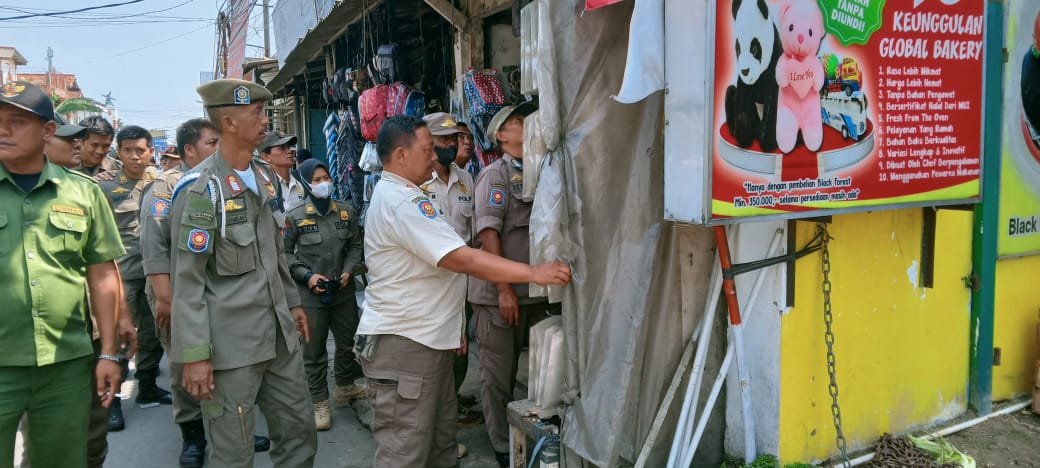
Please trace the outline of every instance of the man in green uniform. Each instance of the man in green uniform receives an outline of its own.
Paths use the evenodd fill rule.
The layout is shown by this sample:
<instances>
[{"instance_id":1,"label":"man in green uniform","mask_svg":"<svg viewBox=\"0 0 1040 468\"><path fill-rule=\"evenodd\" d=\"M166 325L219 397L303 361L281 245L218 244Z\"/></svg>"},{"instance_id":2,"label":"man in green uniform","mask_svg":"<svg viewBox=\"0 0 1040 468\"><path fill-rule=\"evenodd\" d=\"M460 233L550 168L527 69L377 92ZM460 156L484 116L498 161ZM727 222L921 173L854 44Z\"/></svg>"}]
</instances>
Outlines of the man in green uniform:
<instances>
[{"instance_id":1,"label":"man in green uniform","mask_svg":"<svg viewBox=\"0 0 1040 468\"><path fill-rule=\"evenodd\" d=\"M163 172L143 194L140 213L142 266L147 277L147 290L160 340L165 350L170 350L170 312L172 301L172 291L170 287L170 248L171 244L169 214L173 188L185 172L196 166L215 152L219 141L219 133L212 123L204 119L192 119L184 123L177 129L176 136L178 144L177 152L183 156L180 165ZM182 366L176 362L170 362L170 375L174 414L174 419L181 429L183 442L179 461L181 468L195 468L204 466L206 440L201 410L198 402L184 387L181 382ZM270 447L270 441L264 437L255 437L255 452L267 451Z\"/></svg>"},{"instance_id":2,"label":"man in green uniform","mask_svg":"<svg viewBox=\"0 0 1040 468\"><path fill-rule=\"evenodd\" d=\"M184 364L183 386L199 400L212 448L209 467L249 467L253 466L255 406L259 405L268 420L273 447L271 455L274 466L291 468L312 466L318 442L302 363L300 337L308 338L307 318L284 258L281 230L285 222L277 194L277 177L268 165L253 159L253 151L266 135L268 120L263 105L273 97L267 89L246 80L223 79L209 82L197 88L210 118L222 134L218 152L184 175L172 191L170 276L173 295L171 318L171 359Z\"/></svg>"},{"instance_id":3,"label":"man in green uniform","mask_svg":"<svg viewBox=\"0 0 1040 468\"><path fill-rule=\"evenodd\" d=\"M116 158L108 157L115 134L115 130L107 120L99 116L92 116L79 121L79 126L87 128L88 132L83 143L83 151L81 155L81 163L77 170L92 177L104 172L114 172L119 169L120 163Z\"/></svg>"},{"instance_id":4,"label":"man in green uniform","mask_svg":"<svg viewBox=\"0 0 1040 468\"><path fill-rule=\"evenodd\" d=\"M115 215L123 244L127 250L127 254L119 258L118 263L123 282L125 297L138 331L138 347L135 376L138 381L138 393L135 402L144 407L172 404L169 391L157 387L156 380L163 351L156 332L154 318L145 295L145 277L142 264L139 239L140 233L139 214L143 193L152 181L145 171L152 159L151 136L147 130L137 126L126 126L116 135L116 142L122 166L109 180L100 180L100 185ZM124 424L118 402L112 408L111 430L120 430Z\"/></svg>"},{"instance_id":5,"label":"man in green uniform","mask_svg":"<svg viewBox=\"0 0 1040 468\"><path fill-rule=\"evenodd\" d=\"M47 161L44 155L45 143L55 135L54 109L49 97L34 85L15 80L0 88L0 267L6 276L0 284L0 303L4 304L0 329L0 460L13 460L14 438L19 419L27 412L30 463L39 467L87 467L87 434L91 397L88 392L101 395L103 405L108 405L119 390L121 378L118 364L115 316L120 288L114 259L123 253L113 216L95 182ZM90 303L101 340L101 353L94 370L85 291L89 291ZM95 373L97 384L91 389L91 372Z\"/></svg>"}]
</instances>

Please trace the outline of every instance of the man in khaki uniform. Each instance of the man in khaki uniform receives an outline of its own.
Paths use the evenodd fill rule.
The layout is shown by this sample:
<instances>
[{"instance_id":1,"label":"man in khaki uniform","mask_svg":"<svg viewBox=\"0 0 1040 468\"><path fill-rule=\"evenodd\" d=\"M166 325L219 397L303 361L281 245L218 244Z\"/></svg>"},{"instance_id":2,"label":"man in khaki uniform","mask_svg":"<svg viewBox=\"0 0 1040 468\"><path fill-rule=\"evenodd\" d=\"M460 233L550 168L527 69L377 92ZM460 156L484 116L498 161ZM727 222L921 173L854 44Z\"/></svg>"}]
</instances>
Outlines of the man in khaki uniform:
<instances>
[{"instance_id":1,"label":"man in khaki uniform","mask_svg":"<svg viewBox=\"0 0 1040 468\"><path fill-rule=\"evenodd\" d=\"M66 120L57 113L54 118L57 125L55 132L55 138L50 139L45 146L45 153L49 161L53 163L69 169L74 169L79 166L81 162L82 142L87 133L87 129L81 126L68 124Z\"/></svg>"},{"instance_id":2,"label":"man in khaki uniform","mask_svg":"<svg viewBox=\"0 0 1040 468\"><path fill-rule=\"evenodd\" d=\"M178 153L183 155L180 165L164 172L152 184L144 194L141 205L141 248L144 271L148 278L147 290L150 304L155 315L159 338L165 350L170 351L170 310L172 302L172 291L170 287L170 250L171 242L169 214L173 189L184 173L197 165L216 151L220 136L212 122L204 119L192 119L182 124L177 130ZM206 439L201 410L198 402L184 387L181 382L182 366L176 362L170 362L170 372L174 417L182 432L182 450L179 458L180 468L194 468L203 466L205 458ZM256 437L254 450L260 452L268 450L271 442L266 437Z\"/></svg>"},{"instance_id":3,"label":"man in khaki uniform","mask_svg":"<svg viewBox=\"0 0 1040 468\"><path fill-rule=\"evenodd\" d=\"M154 327L154 318L145 293L145 276L141 263L139 214L143 192L153 181L145 171L151 161L151 134L139 126L126 126L116 136L122 167L114 173L111 180L101 180L99 183L115 215L123 243L128 252L118 260L126 300L138 331L138 347L135 376L138 381L138 392L135 402L144 407L172 404L169 392L157 386L156 380L163 351ZM116 400L111 408L110 430L121 430L125 424L123 420L120 401Z\"/></svg>"},{"instance_id":4,"label":"man in khaki uniform","mask_svg":"<svg viewBox=\"0 0 1040 468\"><path fill-rule=\"evenodd\" d=\"M509 428L506 418L506 406L512 399L521 345L528 328L551 314L559 314L559 307L548 304L546 299L528 297L528 283L490 282L474 278L469 282L469 299L473 306L481 354L480 361L482 382L481 399L489 436L500 465L508 466ZM476 181L474 212L474 230L484 251L520 262L529 262L529 225L532 203L522 201L523 177L522 165L524 116L535 110L529 103L504 108L491 119L487 133L491 142L502 150L503 157L482 170Z\"/></svg>"},{"instance_id":5,"label":"man in khaki uniform","mask_svg":"<svg viewBox=\"0 0 1040 468\"><path fill-rule=\"evenodd\" d=\"M172 359L183 364L183 386L200 401L207 432L212 443L209 467L249 467L253 466L255 406L264 409L273 445L271 456L274 466L292 468L313 466L317 441L301 356L300 336L308 340L307 318L284 258L281 231L285 221L277 196L276 177L270 167L253 159L253 151L265 136L268 122L263 105L273 97L267 89L248 81L227 79L210 81L197 88L211 120L222 134L218 151L183 176L172 192L170 274L173 293L171 328Z\"/></svg>"},{"instance_id":6,"label":"man in khaki uniform","mask_svg":"<svg viewBox=\"0 0 1040 468\"><path fill-rule=\"evenodd\" d=\"M257 148L263 160L267 162L277 175L277 181L280 186L284 212L287 213L304 203L305 192L300 182L290 174L295 165L295 155L289 148L297 144L297 137L291 135L285 136L276 131L271 131Z\"/></svg>"},{"instance_id":7,"label":"man in khaki uniform","mask_svg":"<svg viewBox=\"0 0 1040 468\"><path fill-rule=\"evenodd\" d=\"M369 396L373 411L372 432L377 445L374 462L375 468L426 467L449 467L457 465L457 404L452 371L453 353L467 350L463 332L466 274L497 282L535 282L539 284L567 284L570 279L570 267L559 262L530 266L470 248L441 217L432 202L417 186L428 179L434 162L433 139L425 121L412 116L398 115L388 118L381 127L375 144L384 169L382 180L375 187L365 224L365 249L370 281L355 347L370 386Z\"/></svg>"},{"instance_id":8,"label":"man in khaki uniform","mask_svg":"<svg viewBox=\"0 0 1040 468\"><path fill-rule=\"evenodd\" d=\"M88 133L82 144L83 150L81 156L81 163L76 170L92 177L105 172L113 173L119 169L121 164L118 160L109 156L111 145L115 136L115 130L107 120L100 116L91 116L80 121L78 125L87 129Z\"/></svg>"}]
</instances>

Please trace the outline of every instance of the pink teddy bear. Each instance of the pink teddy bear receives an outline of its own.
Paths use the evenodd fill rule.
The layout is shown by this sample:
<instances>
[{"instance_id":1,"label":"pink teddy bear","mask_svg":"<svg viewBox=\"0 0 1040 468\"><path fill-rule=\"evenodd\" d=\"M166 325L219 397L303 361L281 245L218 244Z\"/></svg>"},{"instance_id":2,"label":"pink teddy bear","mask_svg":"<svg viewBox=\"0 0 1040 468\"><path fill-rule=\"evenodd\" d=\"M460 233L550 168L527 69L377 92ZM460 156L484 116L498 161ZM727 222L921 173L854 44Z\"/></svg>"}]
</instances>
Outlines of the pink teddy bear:
<instances>
[{"instance_id":1,"label":"pink teddy bear","mask_svg":"<svg viewBox=\"0 0 1040 468\"><path fill-rule=\"evenodd\" d=\"M823 133L823 126L819 93L824 81L824 69L821 61L817 55L824 36L823 16L814 0L785 0L780 9L779 20L779 31L783 52L777 63L776 78L780 90L779 97L776 132L777 145L783 153L790 153L796 145L799 130L807 148L815 152L821 147Z\"/></svg>"}]
</instances>

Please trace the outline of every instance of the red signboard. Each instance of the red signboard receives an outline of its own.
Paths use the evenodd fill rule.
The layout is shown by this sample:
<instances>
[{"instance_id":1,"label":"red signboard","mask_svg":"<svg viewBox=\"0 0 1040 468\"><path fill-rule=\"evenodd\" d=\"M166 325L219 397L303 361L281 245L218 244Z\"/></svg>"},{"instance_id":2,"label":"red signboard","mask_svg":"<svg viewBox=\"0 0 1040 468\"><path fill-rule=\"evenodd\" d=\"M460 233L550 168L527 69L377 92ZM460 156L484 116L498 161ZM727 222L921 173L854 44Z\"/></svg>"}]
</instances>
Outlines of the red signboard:
<instances>
[{"instance_id":1,"label":"red signboard","mask_svg":"<svg viewBox=\"0 0 1040 468\"><path fill-rule=\"evenodd\" d=\"M881 206L964 202L979 197L983 100L983 50L985 2L974 0L782 0L718 0L716 4L714 111L712 131L711 217L717 220L739 217L779 215L787 217L807 216L817 211L871 209Z\"/></svg>"},{"instance_id":2,"label":"red signboard","mask_svg":"<svg viewBox=\"0 0 1040 468\"><path fill-rule=\"evenodd\" d=\"M250 0L229 0L230 31L228 41L226 78L242 78L246 46L246 41L248 34L248 23L250 15L254 2Z\"/></svg>"}]
</instances>

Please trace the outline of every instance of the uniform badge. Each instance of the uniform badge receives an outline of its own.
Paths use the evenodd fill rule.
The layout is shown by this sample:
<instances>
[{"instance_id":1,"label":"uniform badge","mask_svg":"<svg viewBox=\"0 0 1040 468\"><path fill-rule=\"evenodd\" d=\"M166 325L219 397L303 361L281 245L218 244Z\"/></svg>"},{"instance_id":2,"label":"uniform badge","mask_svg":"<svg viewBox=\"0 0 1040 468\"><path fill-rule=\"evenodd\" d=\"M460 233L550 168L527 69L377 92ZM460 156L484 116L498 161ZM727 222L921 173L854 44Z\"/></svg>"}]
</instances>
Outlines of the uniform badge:
<instances>
[{"instance_id":1,"label":"uniform badge","mask_svg":"<svg viewBox=\"0 0 1040 468\"><path fill-rule=\"evenodd\" d=\"M229 199L225 201L224 211L227 212L239 211L245 209L245 205L237 200L235 199Z\"/></svg>"},{"instance_id":2,"label":"uniform badge","mask_svg":"<svg viewBox=\"0 0 1040 468\"><path fill-rule=\"evenodd\" d=\"M340 210L339 213L340 219L341 221L345 221L349 220L349 211L347 210Z\"/></svg>"},{"instance_id":3,"label":"uniform badge","mask_svg":"<svg viewBox=\"0 0 1040 468\"><path fill-rule=\"evenodd\" d=\"M124 183L128 181L128 178L124 175L121 174L119 177L119 181L120 183Z\"/></svg>"},{"instance_id":4,"label":"uniform badge","mask_svg":"<svg viewBox=\"0 0 1040 468\"><path fill-rule=\"evenodd\" d=\"M121 186L120 186L118 187L117 187L110 193L115 194L125 193L129 191L129 190Z\"/></svg>"},{"instance_id":5,"label":"uniform badge","mask_svg":"<svg viewBox=\"0 0 1040 468\"><path fill-rule=\"evenodd\" d=\"M501 189L495 188L490 191L490 198L489 203L493 206L499 207L504 206L505 200L505 192Z\"/></svg>"},{"instance_id":6,"label":"uniform badge","mask_svg":"<svg viewBox=\"0 0 1040 468\"><path fill-rule=\"evenodd\" d=\"M444 119L442 125L444 127L450 128L454 128L457 127L457 123L454 119L454 118L449 116Z\"/></svg>"},{"instance_id":7,"label":"uniform badge","mask_svg":"<svg viewBox=\"0 0 1040 468\"><path fill-rule=\"evenodd\" d=\"M22 93L25 89L25 84L18 82L13 82L13 81L4 85L0 93L4 97L11 98L17 96Z\"/></svg>"},{"instance_id":8,"label":"uniform badge","mask_svg":"<svg viewBox=\"0 0 1040 468\"><path fill-rule=\"evenodd\" d=\"M241 192L242 188L238 181L237 177L234 175L228 175L226 179L229 186L233 196Z\"/></svg>"},{"instance_id":9,"label":"uniform badge","mask_svg":"<svg viewBox=\"0 0 1040 468\"><path fill-rule=\"evenodd\" d=\"M84 216L84 210L81 208L72 206L56 204L52 206L52 211L56 212L63 213L71 214L79 216Z\"/></svg>"},{"instance_id":10,"label":"uniform badge","mask_svg":"<svg viewBox=\"0 0 1040 468\"><path fill-rule=\"evenodd\" d=\"M150 212L151 216L164 217L168 215L169 207L169 201L163 198L155 198L152 203L150 208Z\"/></svg>"},{"instance_id":11,"label":"uniform badge","mask_svg":"<svg viewBox=\"0 0 1040 468\"><path fill-rule=\"evenodd\" d=\"M418 202L417 205L422 215L430 219L436 218L437 214L436 209L431 201L427 199L423 199Z\"/></svg>"},{"instance_id":12,"label":"uniform badge","mask_svg":"<svg viewBox=\"0 0 1040 468\"><path fill-rule=\"evenodd\" d=\"M308 214L315 214L316 212L315 208L313 205L309 204L307 204L305 208L305 213Z\"/></svg>"},{"instance_id":13,"label":"uniform badge","mask_svg":"<svg viewBox=\"0 0 1040 468\"><path fill-rule=\"evenodd\" d=\"M204 252L208 249L210 238L208 231L200 229L191 229L188 234L187 247L189 251L196 253L200 253Z\"/></svg>"},{"instance_id":14,"label":"uniform badge","mask_svg":"<svg viewBox=\"0 0 1040 468\"><path fill-rule=\"evenodd\" d=\"M246 86L242 85L237 87L233 89L234 97L233 95L234 104L239 105L250 104L250 91Z\"/></svg>"},{"instance_id":15,"label":"uniform badge","mask_svg":"<svg viewBox=\"0 0 1040 468\"><path fill-rule=\"evenodd\" d=\"M269 196L273 197L277 194L275 188L272 183L266 181L265 185L267 189Z\"/></svg>"},{"instance_id":16,"label":"uniform badge","mask_svg":"<svg viewBox=\"0 0 1040 468\"><path fill-rule=\"evenodd\" d=\"M461 182L459 182L459 189L462 194L466 194L469 192L465 184Z\"/></svg>"},{"instance_id":17,"label":"uniform badge","mask_svg":"<svg viewBox=\"0 0 1040 468\"><path fill-rule=\"evenodd\" d=\"M296 221L296 226L298 227L302 227L316 225L316 221L312 218L306 218Z\"/></svg>"}]
</instances>

